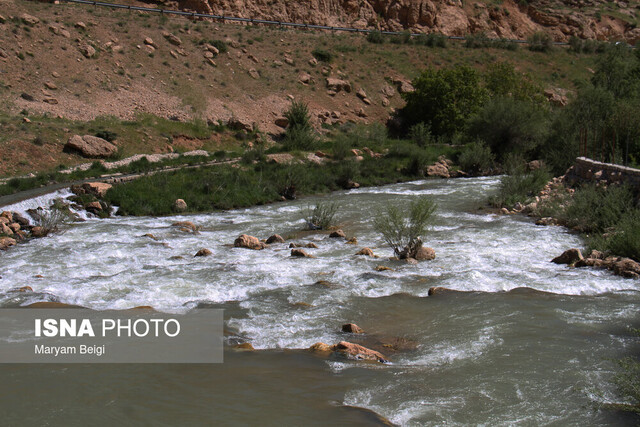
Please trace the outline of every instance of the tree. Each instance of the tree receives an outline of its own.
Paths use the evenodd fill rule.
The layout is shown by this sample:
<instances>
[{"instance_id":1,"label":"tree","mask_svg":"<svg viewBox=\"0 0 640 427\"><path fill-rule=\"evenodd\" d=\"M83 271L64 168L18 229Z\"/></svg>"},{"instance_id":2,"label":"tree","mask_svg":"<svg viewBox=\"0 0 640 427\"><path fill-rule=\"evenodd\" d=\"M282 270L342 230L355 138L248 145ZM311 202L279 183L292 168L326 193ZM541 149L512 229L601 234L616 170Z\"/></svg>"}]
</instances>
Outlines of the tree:
<instances>
[{"instance_id":1,"label":"tree","mask_svg":"<svg viewBox=\"0 0 640 427\"><path fill-rule=\"evenodd\" d=\"M436 136L446 135L450 136L463 127L467 118L477 111L488 97L487 90L480 85L480 75L473 69L467 66L456 66L456 67L438 70L431 68L426 69L421 75L412 82L416 91L402 95L407 104L399 113L404 120L407 129L416 124L422 122L430 124L432 133Z\"/></svg>"},{"instance_id":2,"label":"tree","mask_svg":"<svg viewBox=\"0 0 640 427\"><path fill-rule=\"evenodd\" d=\"M513 65L507 62L496 62L488 66L483 78L487 89L490 93L491 97L510 97L517 100L530 102L538 105L542 107L546 107L548 103L544 96L542 87L533 81L528 74L518 72Z\"/></svg>"},{"instance_id":3,"label":"tree","mask_svg":"<svg viewBox=\"0 0 640 427\"><path fill-rule=\"evenodd\" d=\"M507 153L517 153L525 156L530 153L543 143L547 135L549 126L547 114L541 107L526 101L522 101L506 97L500 97L487 102L477 115L471 118L468 125L468 132L470 136L487 142L493 153L497 155L498 159L502 160Z\"/></svg>"},{"instance_id":4,"label":"tree","mask_svg":"<svg viewBox=\"0 0 640 427\"><path fill-rule=\"evenodd\" d=\"M419 249L423 246L421 238L425 235L430 224L430 220L436 208L435 203L426 197L421 197L411 202L408 210L401 210L397 205L387 204L384 210L379 211L374 219L374 227L377 232L381 233L386 243L393 249L396 256L401 259L410 258L414 258Z\"/></svg>"}]
</instances>

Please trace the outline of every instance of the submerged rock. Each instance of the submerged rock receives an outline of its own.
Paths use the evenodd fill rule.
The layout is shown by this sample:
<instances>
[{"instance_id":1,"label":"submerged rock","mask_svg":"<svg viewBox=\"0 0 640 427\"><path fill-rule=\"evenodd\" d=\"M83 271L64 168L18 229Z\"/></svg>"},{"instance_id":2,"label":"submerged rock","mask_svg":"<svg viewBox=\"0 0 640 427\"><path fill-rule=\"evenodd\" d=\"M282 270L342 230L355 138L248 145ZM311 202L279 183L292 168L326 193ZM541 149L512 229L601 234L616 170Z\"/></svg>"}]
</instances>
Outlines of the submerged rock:
<instances>
[{"instance_id":1,"label":"submerged rock","mask_svg":"<svg viewBox=\"0 0 640 427\"><path fill-rule=\"evenodd\" d=\"M195 232L197 231L197 227L193 222L189 221L180 221L172 224L173 227L178 227L182 231L191 232Z\"/></svg>"},{"instance_id":2,"label":"submerged rock","mask_svg":"<svg viewBox=\"0 0 640 427\"><path fill-rule=\"evenodd\" d=\"M265 249L267 245L263 242L262 242L257 238L253 236L242 234L234 241L234 247L238 247L250 249L255 250L260 250Z\"/></svg>"},{"instance_id":3,"label":"submerged rock","mask_svg":"<svg viewBox=\"0 0 640 427\"><path fill-rule=\"evenodd\" d=\"M369 349L358 344L353 343L345 341L341 341L333 347L334 351L348 356L359 360L368 360L377 361L383 363L387 363L388 361L384 355L376 351Z\"/></svg>"}]
</instances>

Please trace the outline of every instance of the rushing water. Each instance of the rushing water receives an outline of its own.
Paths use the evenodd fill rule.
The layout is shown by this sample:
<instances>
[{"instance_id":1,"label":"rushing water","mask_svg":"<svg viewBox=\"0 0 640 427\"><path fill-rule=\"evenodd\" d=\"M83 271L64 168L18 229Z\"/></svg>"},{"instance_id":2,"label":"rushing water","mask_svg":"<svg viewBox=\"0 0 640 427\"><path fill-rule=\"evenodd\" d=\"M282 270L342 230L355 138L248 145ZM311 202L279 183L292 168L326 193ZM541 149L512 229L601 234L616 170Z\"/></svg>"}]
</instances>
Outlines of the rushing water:
<instances>
[{"instance_id":1,"label":"rushing water","mask_svg":"<svg viewBox=\"0 0 640 427\"><path fill-rule=\"evenodd\" d=\"M0 305L9 307L47 299L99 309L123 309L146 304L163 311L182 312L203 305L224 308L229 342L248 341L262 351L247 353L228 349L223 365L67 365L3 366L2 404L8 424L83 425L90 424L141 423L150 425L249 424L284 425L366 424L378 422L373 414L353 407L367 408L400 425L577 425L602 425L635 423L632 417L597 408L614 397L610 382L615 360L640 350L627 328L639 324L640 283L593 269L573 269L548 262L567 248L583 245L580 238L559 227L539 227L525 217L474 214L498 183L495 178L414 182L338 193L322 199L340 203L339 221L348 236L358 236L358 247L320 233L300 233L305 211L317 198L240 210L182 217L93 219L74 225L64 233L18 245L0 256ZM438 252L435 260L412 265L389 261L390 251L372 228L372 215L383 203L406 204L418 195L430 195L438 204L434 226L425 241ZM387 347L392 363L384 365L322 357L299 350L317 342L335 343L346 338L386 351L382 343L405 344L399 352ZM289 238L287 242L257 252L231 246L241 232L265 238L276 232ZM315 242L320 248L306 250L317 258L296 260L289 256L288 241ZM340 325L352 321L368 332L362 338L340 333ZM195 235L170 226L175 220L190 220L203 228ZM426 296L433 285L471 292ZM371 247L380 258L354 256L360 247ZM28 285L34 289L34 294L17 294L6 290ZM212 256L193 258L200 247L212 250ZM391 271L375 272L377 265L392 267ZM142 236L151 232L159 241Z\"/></svg>"}]
</instances>

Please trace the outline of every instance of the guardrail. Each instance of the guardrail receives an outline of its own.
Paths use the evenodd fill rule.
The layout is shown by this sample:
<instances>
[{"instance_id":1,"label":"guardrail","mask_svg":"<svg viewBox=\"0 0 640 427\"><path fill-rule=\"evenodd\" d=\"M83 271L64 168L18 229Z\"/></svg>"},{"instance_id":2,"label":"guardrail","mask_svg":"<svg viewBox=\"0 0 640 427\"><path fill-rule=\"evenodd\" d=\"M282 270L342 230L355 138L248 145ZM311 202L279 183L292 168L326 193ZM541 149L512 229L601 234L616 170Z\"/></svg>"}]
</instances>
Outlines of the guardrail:
<instances>
[{"instance_id":1,"label":"guardrail","mask_svg":"<svg viewBox=\"0 0 640 427\"><path fill-rule=\"evenodd\" d=\"M237 22L285 27L290 27L296 29L302 29L323 30L337 32L347 32L368 34L374 32L378 32L384 35L393 35L398 36L407 34L406 32L384 31L369 29L361 29L345 27L340 27L312 24L298 23L249 18L243 18L230 16L207 14L195 12L191 12L126 5L96 1L86 0L59 0L63 2L81 4L118 9L148 12L195 18L205 18L223 21ZM526 40L512 39L490 39L522 44L527 44L531 42ZM451 40L466 40L466 38L461 36L443 36ZM417 37L425 33L407 33L411 37ZM567 45L570 43L562 42L553 42L554 45Z\"/></svg>"}]
</instances>

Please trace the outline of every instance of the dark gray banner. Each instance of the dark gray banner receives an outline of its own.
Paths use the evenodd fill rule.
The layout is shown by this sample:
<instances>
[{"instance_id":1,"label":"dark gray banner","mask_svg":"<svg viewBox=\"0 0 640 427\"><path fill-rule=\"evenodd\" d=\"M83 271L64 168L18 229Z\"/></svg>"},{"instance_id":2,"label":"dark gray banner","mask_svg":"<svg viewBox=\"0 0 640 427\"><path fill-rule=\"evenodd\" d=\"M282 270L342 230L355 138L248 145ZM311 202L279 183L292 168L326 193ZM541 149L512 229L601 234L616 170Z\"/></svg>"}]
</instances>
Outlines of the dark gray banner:
<instances>
[{"instance_id":1,"label":"dark gray banner","mask_svg":"<svg viewBox=\"0 0 640 427\"><path fill-rule=\"evenodd\" d=\"M223 359L223 310L213 309L194 309L185 314L170 314L142 309L115 311L95 311L87 309L48 309L22 308L18 309L0 309L0 363L221 363Z\"/></svg>"}]
</instances>

